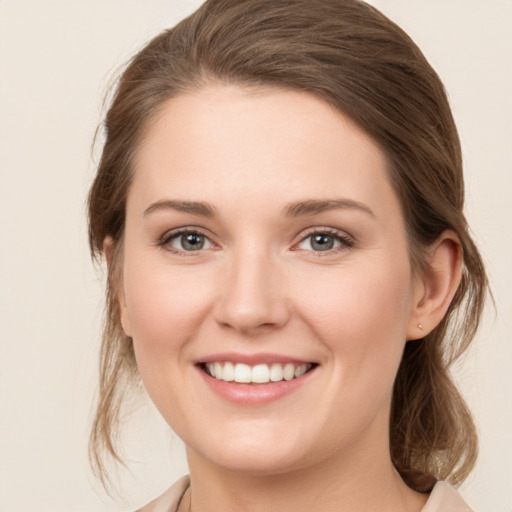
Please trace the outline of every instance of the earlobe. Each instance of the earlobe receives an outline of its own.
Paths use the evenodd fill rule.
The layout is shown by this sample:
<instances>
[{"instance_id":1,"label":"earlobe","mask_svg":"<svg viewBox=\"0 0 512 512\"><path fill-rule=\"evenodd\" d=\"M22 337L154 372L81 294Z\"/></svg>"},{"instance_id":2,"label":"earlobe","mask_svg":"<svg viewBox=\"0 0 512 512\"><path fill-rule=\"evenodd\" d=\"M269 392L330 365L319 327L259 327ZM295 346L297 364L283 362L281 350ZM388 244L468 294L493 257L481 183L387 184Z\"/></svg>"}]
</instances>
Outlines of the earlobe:
<instances>
[{"instance_id":1,"label":"earlobe","mask_svg":"<svg viewBox=\"0 0 512 512\"><path fill-rule=\"evenodd\" d=\"M102 248L104 257L105 256L106 261L109 273L111 272L113 258L114 244L113 240L111 236L107 236L103 241Z\"/></svg>"},{"instance_id":2,"label":"earlobe","mask_svg":"<svg viewBox=\"0 0 512 512\"><path fill-rule=\"evenodd\" d=\"M112 237L108 236L103 240L103 253L106 260L108 271L108 281L112 291L112 294L115 298L118 304L121 325L124 332L128 337L132 337L131 330L131 325L128 314L124 290L122 276L121 266L119 261L120 255L116 254L116 248Z\"/></svg>"},{"instance_id":3,"label":"earlobe","mask_svg":"<svg viewBox=\"0 0 512 512\"><path fill-rule=\"evenodd\" d=\"M423 338L439 324L445 315L456 292L460 283L462 274L462 250L458 237L451 231L445 231L429 248L426 260L426 264L423 274L418 279L417 291L414 298L413 309L408 328L407 339L416 339Z\"/></svg>"}]
</instances>

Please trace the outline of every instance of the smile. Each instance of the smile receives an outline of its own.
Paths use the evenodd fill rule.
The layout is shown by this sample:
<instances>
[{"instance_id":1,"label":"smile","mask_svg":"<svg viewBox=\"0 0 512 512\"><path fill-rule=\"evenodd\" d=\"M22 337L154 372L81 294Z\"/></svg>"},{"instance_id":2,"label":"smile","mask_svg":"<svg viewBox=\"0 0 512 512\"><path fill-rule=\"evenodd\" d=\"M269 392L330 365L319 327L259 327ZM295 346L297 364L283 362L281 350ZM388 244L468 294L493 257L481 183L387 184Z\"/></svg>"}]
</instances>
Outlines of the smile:
<instances>
[{"instance_id":1,"label":"smile","mask_svg":"<svg viewBox=\"0 0 512 512\"><path fill-rule=\"evenodd\" d=\"M291 380L296 379L302 376L313 368L313 363L285 363L261 364L251 365L226 361L227 362L211 362L201 365L202 369L210 376L220 381L248 384L265 384Z\"/></svg>"}]
</instances>

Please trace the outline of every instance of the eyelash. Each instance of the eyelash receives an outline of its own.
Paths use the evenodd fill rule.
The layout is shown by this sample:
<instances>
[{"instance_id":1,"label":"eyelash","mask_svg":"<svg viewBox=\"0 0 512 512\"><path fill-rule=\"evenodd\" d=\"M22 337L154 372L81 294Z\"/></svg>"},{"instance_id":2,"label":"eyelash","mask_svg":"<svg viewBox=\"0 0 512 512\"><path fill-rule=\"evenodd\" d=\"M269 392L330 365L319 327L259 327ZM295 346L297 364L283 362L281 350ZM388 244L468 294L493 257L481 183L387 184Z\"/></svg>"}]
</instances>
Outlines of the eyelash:
<instances>
[{"instance_id":1,"label":"eyelash","mask_svg":"<svg viewBox=\"0 0 512 512\"><path fill-rule=\"evenodd\" d=\"M355 240L351 237L336 230L328 228L314 228L305 234L300 240L297 245L316 235L325 235L334 239L335 241L340 242L340 246L335 248L322 251L309 251L316 257L323 257L332 255L351 248L355 246ZM296 251L300 249L292 249Z\"/></svg>"},{"instance_id":2,"label":"eyelash","mask_svg":"<svg viewBox=\"0 0 512 512\"><path fill-rule=\"evenodd\" d=\"M196 255L195 253L201 252L201 250L193 251L186 251L177 249L171 246L170 244L173 239L176 239L185 235L199 235L210 241L213 244L210 239L203 231L198 228L193 227L189 227L174 231L165 233L160 240L157 245L161 246L166 250L170 252L178 255L187 257Z\"/></svg>"},{"instance_id":3,"label":"eyelash","mask_svg":"<svg viewBox=\"0 0 512 512\"><path fill-rule=\"evenodd\" d=\"M303 236L293 247L316 235L325 235L332 238L341 244L339 247L322 251L309 250L316 257L322 257L331 255L341 251L349 249L355 245L354 239L336 230L327 228L314 228ZM185 235L199 235L203 237L212 244L214 244L206 234L201 229L191 227L165 233L159 241L157 245L162 247L168 251L183 256L193 256L197 253L202 252L201 249L194 251L187 251L176 249L170 245L171 241ZM301 250L299 249L291 249L294 250Z\"/></svg>"}]
</instances>

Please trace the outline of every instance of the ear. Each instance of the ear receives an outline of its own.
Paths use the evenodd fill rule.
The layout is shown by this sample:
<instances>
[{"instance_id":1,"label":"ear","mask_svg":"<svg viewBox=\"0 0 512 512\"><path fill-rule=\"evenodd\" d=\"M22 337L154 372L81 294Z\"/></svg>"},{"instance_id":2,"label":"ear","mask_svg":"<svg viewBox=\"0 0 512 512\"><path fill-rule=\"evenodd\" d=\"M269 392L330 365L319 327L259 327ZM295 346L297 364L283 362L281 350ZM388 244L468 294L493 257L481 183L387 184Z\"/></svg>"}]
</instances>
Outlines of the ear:
<instances>
[{"instance_id":1,"label":"ear","mask_svg":"<svg viewBox=\"0 0 512 512\"><path fill-rule=\"evenodd\" d=\"M103 242L103 252L107 263L109 282L114 296L118 303L119 307L120 321L124 332L128 337L132 337L131 330L131 324L129 319L125 296L122 275L122 268L119 259L120 255L116 253L117 248L111 236L107 236Z\"/></svg>"},{"instance_id":2,"label":"ear","mask_svg":"<svg viewBox=\"0 0 512 512\"><path fill-rule=\"evenodd\" d=\"M445 315L456 292L460 283L462 274L462 249L457 235L451 231L445 231L428 249L424 272L418 276L414 291L413 308L407 332L407 340L423 338L439 324Z\"/></svg>"}]
</instances>

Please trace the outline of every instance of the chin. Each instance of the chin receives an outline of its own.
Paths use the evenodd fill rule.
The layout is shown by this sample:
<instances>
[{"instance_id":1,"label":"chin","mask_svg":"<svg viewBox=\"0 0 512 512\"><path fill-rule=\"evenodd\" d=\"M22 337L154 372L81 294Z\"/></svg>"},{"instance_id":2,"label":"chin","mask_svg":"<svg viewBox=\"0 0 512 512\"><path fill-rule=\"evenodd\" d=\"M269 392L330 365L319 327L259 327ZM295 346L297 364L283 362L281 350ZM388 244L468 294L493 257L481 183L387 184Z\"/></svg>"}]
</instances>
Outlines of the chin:
<instances>
[{"instance_id":1,"label":"chin","mask_svg":"<svg viewBox=\"0 0 512 512\"><path fill-rule=\"evenodd\" d=\"M265 436L261 434L257 436L253 435L237 439L233 436L226 436L221 443L210 443L206 446L198 446L192 449L199 458L208 460L212 464L225 470L232 472L254 475L274 475L284 473L298 469L308 464L306 452L304 445L300 446L280 434L277 439L270 435Z\"/></svg>"},{"instance_id":2,"label":"chin","mask_svg":"<svg viewBox=\"0 0 512 512\"><path fill-rule=\"evenodd\" d=\"M302 465L295 454L295 456L284 454L280 455L259 449L256 453L241 452L225 455L211 460L212 463L228 471L240 474L264 476L268 476L281 474L296 470L306 465L304 461Z\"/></svg>"}]
</instances>

